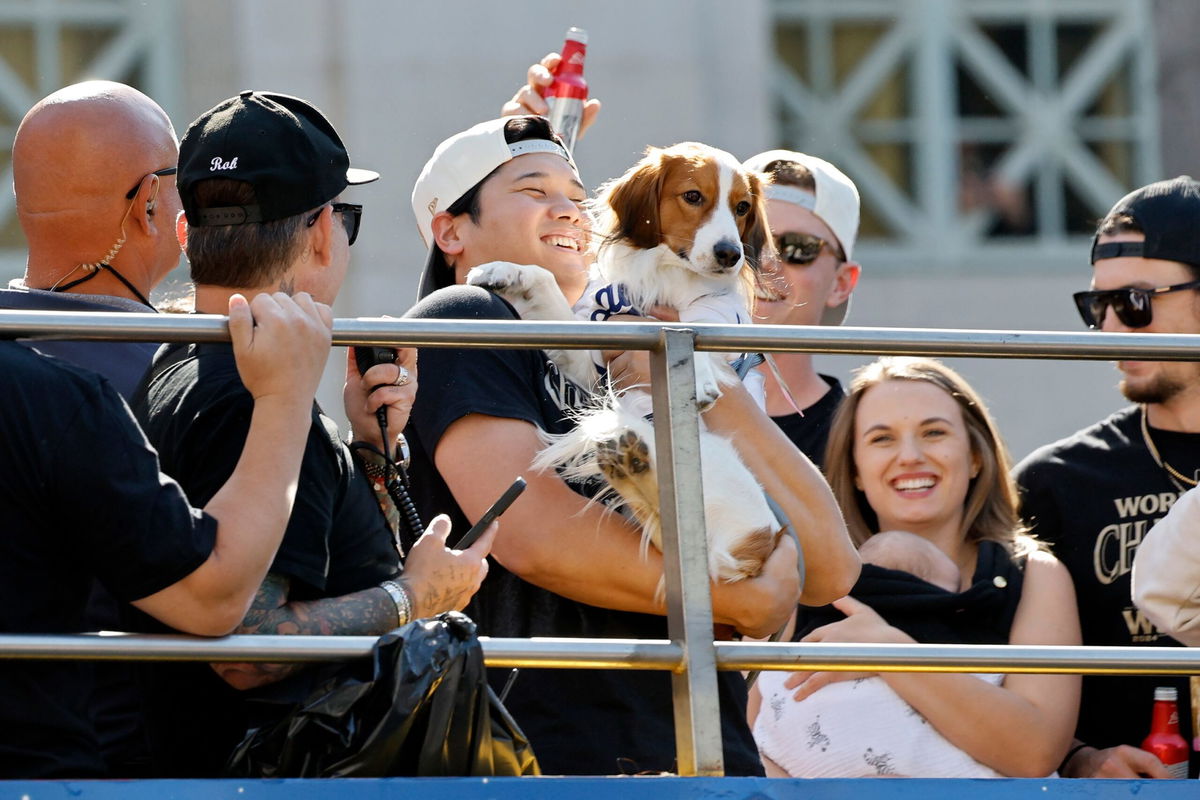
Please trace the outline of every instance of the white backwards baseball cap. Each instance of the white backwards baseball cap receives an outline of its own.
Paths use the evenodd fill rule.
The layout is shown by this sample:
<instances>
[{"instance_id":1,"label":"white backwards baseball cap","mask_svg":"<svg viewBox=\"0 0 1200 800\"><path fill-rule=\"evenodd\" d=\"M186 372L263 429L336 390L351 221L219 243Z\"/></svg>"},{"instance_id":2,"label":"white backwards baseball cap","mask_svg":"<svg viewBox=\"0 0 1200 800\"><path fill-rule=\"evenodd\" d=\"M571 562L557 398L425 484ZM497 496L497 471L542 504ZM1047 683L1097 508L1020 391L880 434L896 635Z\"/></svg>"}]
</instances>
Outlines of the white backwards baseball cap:
<instances>
[{"instance_id":1,"label":"white backwards baseball cap","mask_svg":"<svg viewBox=\"0 0 1200 800\"><path fill-rule=\"evenodd\" d=\"M854 183L839 169L825 160L796 151L770 150L753 156L742 163L745 169L768 173L767 166L775 162L793 162L806 168L812 175L816 191L810 191L786 184L768 184L765 189L766 198L788 202L809 210L826 224L838 239L847 260L852 260L860 221L860 195ZM849 309L849 297L843 304L823 310L821 325L840 325Z\"/></svg>"},{"instance_id":2,"label":"white backwards baseball cap","mask_svg":"<svg viewBox=\"0 0 1200 800\"><path fill-rule=\"evenodd\" d=\"M508 143L505 136L505 126L520 116L508 116L480 123L443 141L425 164L412 192L411 201L420 234L430 252L419 284L418 299L440 288L453 284L454 276L434 240L431 220L438 213L446 210L499 167L516 157L532 153L554 153L565 159L577 170L571 157L555 133L552 139L534 138Z\"/></svg>"}]
</instances>

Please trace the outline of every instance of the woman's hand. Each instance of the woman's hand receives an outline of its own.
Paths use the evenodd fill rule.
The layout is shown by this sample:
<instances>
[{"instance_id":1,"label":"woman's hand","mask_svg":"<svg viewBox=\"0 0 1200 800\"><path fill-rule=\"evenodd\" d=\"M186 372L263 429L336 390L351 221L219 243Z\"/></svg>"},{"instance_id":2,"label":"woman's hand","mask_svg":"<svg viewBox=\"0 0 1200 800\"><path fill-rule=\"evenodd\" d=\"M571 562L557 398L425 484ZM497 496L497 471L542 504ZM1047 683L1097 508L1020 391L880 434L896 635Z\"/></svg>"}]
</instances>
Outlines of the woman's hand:
<instances>
[{"instance_id":1,"label":"woman's hand","mask_svg":"<svg viewBox=\"0 0 1200 800\"><path fill-rule=\"evenodd\" d=\"M792 697L797 701L803 701L824 687L834 683L850 681L874 677L878 677L878 673L868 672L818 671L814 672L795 672L790 674L783 684L786 689L796 689Z\"/></svg>"},{"instance_id":2,"label":"woman's hand","mask_svg":"<svg viewBox=\"0 0 1200 800\"><path fill-rule=\"evenodd\" d=\"M803 637L802 642L890 643L916 643L911 637L889 624L868 605L850 596L833 601L832 606L846 615L845 619L819 627Z\"/></svg>"},{"instance_id":3,"label":"woman's hand","mask_svg":"<svg viewBox=\"0 0 1200 800\"><path fill-rule=\"evenodd\" d=\"M399 434L407 424L417 391L417 350L413 348L396 348L396 362L373 365L363 375L359 372L353 348L347 348L347 362L343 398L344 406L355 440L366 442L391 455L390 450L381 440L376 410L386 405L389 436Z\"/></svg>"},{"instance_id":4,"label":"woman's hand","mask_svg":"<svg viewBox=\"0 0 1200 800\"><path fill-rule=\"evenodd\" d=\"M440 514L430 524L424 533L412 547L404 564L402 579L412 593L414 604L414 617L421 618L452 610L461 610L479 588L488 572L487 556L490 551L498 530L499 522L493 522L482 536L466 550L454 550L445 546L452 527L449 518Z\"/></svg>"},{"instance_id":5,"label":"woman's hand","mask_svg":"<svg viewBox=\"0 0 1200 800\"><path fill-rule=\"evenodd\" d=\"M834 601L833 606L846 615L846 619L819 627L802 638L801 642L892 643L915 643L911 637L889 624L869 606L849 596ZM819 671L793 673L785 680L784 687L797 690L793 696L800 702L828 684L874 676L878 673L866 672Z\"/></svg>"}]
</instances>

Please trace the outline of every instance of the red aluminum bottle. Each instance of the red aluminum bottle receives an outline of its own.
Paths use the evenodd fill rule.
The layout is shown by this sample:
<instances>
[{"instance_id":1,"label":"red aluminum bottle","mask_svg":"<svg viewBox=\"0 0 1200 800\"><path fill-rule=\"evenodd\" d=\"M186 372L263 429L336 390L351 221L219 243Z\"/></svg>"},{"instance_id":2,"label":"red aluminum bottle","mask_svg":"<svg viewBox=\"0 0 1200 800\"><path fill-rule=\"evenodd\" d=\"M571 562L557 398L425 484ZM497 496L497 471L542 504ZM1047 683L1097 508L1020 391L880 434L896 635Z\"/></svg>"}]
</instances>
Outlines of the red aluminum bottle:
<instances>
[{"instance_id":1,"label":"red aluminum bottle","mask_svg":"<svg viewBox=\"0 0 1200 800\"><path fill-rule=\"evenodd\" d=\"M547 116L553 129L561 136L568 151L573 151L580 129L584 104L588 97L588 88L583 73L587 44L587 33L582 29L573 26L567 31L560 63L554 74L554 80L544 93L549 109Z\"/></svg>"},{"instance_id":2,"label":"red aluminum bottle","mask_svg":"<svg viewBox=\"0 0 1200 800\"><path fill-rule=\"evenodd\" d=\"M1178 722L1177 691L1174 687L1158 687L1155 691L1151 730L1142 743L1142 749L1151 752L1163 763L1172 778L1187 778L1190 751L1186 740L1180 735Z\"/></svg>"}]
</instances>

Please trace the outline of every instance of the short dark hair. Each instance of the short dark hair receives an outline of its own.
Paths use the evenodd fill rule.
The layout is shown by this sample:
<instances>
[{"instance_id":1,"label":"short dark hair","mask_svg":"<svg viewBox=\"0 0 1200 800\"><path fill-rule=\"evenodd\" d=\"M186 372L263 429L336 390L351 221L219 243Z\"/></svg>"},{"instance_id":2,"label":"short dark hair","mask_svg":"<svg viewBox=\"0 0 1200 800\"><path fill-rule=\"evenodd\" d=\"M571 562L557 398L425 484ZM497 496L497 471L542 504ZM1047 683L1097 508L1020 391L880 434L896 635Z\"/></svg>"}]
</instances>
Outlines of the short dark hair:
<instances>
[{"instance_id":1,"label":"short dark hair","mask_svg":"<svg viewBox=\"0 0 1200 800\"><path fill-rule=\"evenodd\" d=\"M805 165L795 161L784 159L778 159L768 163L762 170L768 177L773 184L790 186L816 194L816 184L814 175ZM835 250L834 254L841 263L848 260L841 242L834 241L830 243Z\"/></svg>"},{"instance_id":2,"label":"short dark hair","mask_svg":"<svg viewBox=\"0 0 1200 800\"><path fill-rule=\"evenodd\" d=\"M503 129L506 143L510 145L521 141L539 139L561 142L545 118L536 116L517 116L506 122ZM446 208L447 212L454 217L464 213L469 215L473 223L478 224L480 217L479 195L483 186L505 165L501 164Z\"/></svg>"},{"instance_id":3,"label":"short dark hair","mask_svg":"<svg viewBox=\"0 0 1200 800\"><path fill-rule=\"evenodd\" d=\"M266 286L280 280L299 253L302 246L301 234L310 211L302 214L267 222L233 225L188 227L186 250L192 279L195 283L230 288ZM248 182L214 178L196 183L192 190L197 207L249 206L257 203L253 187Z\"/></svg>"},{"instance_id":4,"label":"short dark hair","mask_svg":"<svg viewBox=\"0 0 1200 800\"><path fill-rule=\"evenodd\" d=\"M770 178L772 183L793 186L811 192L816 192L815 179L810 170L802 164L789 160L775 160L768 163L763 170Z\"/></svg>"},{"instance_id":5,"label":"short dark hair","mask_svg":"<svg viewBox=\"0 0 1200 800\"><path fill-rule=\"evenodd\" d=\"M1111 212L1098 223L1096 233L1098 235L1114 235L1122 233L1144 233L1143 227L1129 214L1117 212Z\"/></svg>"}]
</instances>

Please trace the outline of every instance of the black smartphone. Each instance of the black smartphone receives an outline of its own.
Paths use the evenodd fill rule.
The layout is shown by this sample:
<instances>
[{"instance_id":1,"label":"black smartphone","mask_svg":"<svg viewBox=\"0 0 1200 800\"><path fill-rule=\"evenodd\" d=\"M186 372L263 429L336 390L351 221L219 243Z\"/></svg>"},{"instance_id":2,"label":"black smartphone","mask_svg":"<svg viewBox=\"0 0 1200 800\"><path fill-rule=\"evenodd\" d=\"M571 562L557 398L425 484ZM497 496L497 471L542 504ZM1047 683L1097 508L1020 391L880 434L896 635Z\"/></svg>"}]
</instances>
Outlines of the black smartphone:
<instances>
[{"instance_id":1,"label":"black smartphone","mask_svg":"<svg viewBox=\"0 0 1200 800\"><path fill-rule=\"evenodd\" d=\"M482 535L495 519L505 512L508 508L526 488L526 483L522 477L518 476L515 480L494 504L489 508L475 525L471 527L453 547L460 550L468 547L472 544Z\"/></svg>"}]
</instances>

